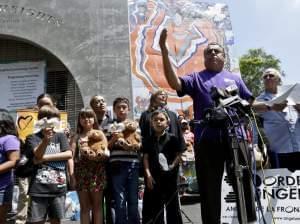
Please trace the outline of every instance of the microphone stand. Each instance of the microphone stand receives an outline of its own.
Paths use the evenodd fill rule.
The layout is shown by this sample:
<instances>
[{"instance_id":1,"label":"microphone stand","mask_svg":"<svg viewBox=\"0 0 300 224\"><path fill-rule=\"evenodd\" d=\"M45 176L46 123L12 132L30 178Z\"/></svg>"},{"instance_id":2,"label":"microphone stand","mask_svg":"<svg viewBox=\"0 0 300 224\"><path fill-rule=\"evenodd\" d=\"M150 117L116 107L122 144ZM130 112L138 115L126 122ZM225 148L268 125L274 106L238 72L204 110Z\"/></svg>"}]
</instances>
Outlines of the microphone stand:
<instances>
[{"instance_id":1,"label":"microphone stand","mask_svg":"<svg viewBox=\"0 0 300 224\"><path fill-rule=\"evenodd\" d=\"M243 172L245 168L245 167L240 164L239 157L239 145L238 140L235 134L234 126L230 126L232 127L228 127L228 134L231 141L230 149L232 150L233 161L232 162L234 178L235 178L233 185L235 184L236 198L237 208L240 224L247 224L247 215L245 198L244 191L243 179L244 177Z\"/></svg>"},{"instance_id":2,"label":"microphone stand","mask_svg":"<svg viewBox=\"0 0 300 224\"><path fill-rule=\"evenodd\" d=\"M233 171L233 187L236 194L237 211L240 224L246 224L250 221L253 221L253 215L256 219L255 205L254 200L253 187L251 184L251 174L249 164L252 159L249 159L241 141L244 141L244 139L239 140L236 132L238 128L241 130L240 124L230 119L227 125L228 136L230 144L229 146L230 152L232 156L232 161L230 161L230 167ZM247 196L245 193L245 186L247 189ZM227 110L226 111L228 116L230 116ZM247 197L247 203L245 202ZM250 220L248 220L250 216Z\"/></svg>"}]
</instances>

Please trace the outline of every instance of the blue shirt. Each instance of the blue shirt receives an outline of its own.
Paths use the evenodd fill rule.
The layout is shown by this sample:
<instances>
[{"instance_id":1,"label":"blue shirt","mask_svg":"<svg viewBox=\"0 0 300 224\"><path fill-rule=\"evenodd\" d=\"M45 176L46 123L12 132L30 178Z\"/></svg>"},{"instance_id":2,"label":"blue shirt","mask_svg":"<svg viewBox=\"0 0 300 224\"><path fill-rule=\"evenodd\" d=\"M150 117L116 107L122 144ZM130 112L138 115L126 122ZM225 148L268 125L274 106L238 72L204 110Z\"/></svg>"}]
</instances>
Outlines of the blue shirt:
<instances>
[{"instance_id":1,"label":"blue shirt","mask_svg":"<svg viewBox=\"0 0 300 224\"><path fill-rule=\"evenodd\" d=\"M205 70L202 71L195 73L180 77L182 85L182 91L178 92L178 96L182 96L186 94L192 97L193 101L194 117L195 120L202 120L204 113L205 109L209 108L213 108L214 104L210 94L212 87L216 87L222 89L234 85L238 87L240 98L247 100L253 96L246 86L240 76L224 70L218 73ZM200 125L196 125L195 130L195 138L197 142L202 136L203 138L202 131L204 130ZM216 138L215 137L221 134L218 130L211 130L205 129L206 137Z\"/></svg>"},{"instance_id":2,"label":"blue shirt","mask_svg":"<svg viewBox=\"0 0 300 224\"><path fill-rule=\"evenodd\" d=\"M268 111L260 114L264 120L264 127L266 135L270 143L270 151L277 153L285 153L300 152L300 126L299 115L295 108L291 105L288 105L282 112ZM269 101L273 99L276 95L271 93L263 92L258 96L256 100L261 102L262 101Z\"/></svg>"}]
</instances>

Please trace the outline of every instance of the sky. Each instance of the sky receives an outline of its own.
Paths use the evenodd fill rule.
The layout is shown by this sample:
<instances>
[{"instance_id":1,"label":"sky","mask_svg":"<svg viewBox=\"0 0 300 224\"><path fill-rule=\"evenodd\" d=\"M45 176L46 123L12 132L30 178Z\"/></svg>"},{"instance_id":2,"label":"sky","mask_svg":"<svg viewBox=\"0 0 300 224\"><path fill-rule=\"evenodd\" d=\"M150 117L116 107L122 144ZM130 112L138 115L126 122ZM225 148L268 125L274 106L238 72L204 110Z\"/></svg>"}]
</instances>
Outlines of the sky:
<instances>
[{"instance_id":1,"label":"sky","mask_svg":"<svg viewBox=\"0 0 300 224\"><path fill-rule=\"evenodd\" d=\"M286 76L283 79L283 84L291 84L299 82L300 83L300 33L300 0L211 0L207 0L204 2L213 3L224 3L228 5L231 19L235 42L234 52L238 58L239 57L246 53L249 49L256 48L263 48L267 54L272 54L281 61L281 69L285 72Z\"/></svg>"}]
</instances>

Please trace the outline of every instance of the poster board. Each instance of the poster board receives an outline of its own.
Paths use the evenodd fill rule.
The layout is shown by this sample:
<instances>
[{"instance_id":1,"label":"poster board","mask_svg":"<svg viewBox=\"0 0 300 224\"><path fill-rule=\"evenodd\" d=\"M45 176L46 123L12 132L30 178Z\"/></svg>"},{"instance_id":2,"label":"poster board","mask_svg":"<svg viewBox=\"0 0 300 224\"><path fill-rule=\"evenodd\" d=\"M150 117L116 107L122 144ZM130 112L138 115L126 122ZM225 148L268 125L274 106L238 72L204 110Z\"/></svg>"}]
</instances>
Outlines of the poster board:
<instances>
[{"instance_id":1,"label":"poster board","mask_svg":"<svg viewBox=\"0 0 300 224\"><path fill-rule=\"evenodd\" d=\"M44 92L45 86L45 68L46 64L43 60L38 62L20 62L14 63L0 64L0 84L1 94L0 103L1 107L6 109L10 111L15 111L16 109L29 107L35 105L37 96Z\"/></svg>"},{"instance_id":2,"label":"poster board","mask_svg":"<svg viewBox=\"0 0 300 224\"><path fill-rule=\"evenodd\" d=\"M34 127L35 123L37 120L38 111L37 110L29 109L18 109L17 112L16 124L18 133L19 134L19 138L24 141L28 135L33 133L34 131ZM60 110L60 115L61 127L59 128L63 129L67 128L67 123L68 125L67 118L68 120L67 112L61 111Z\"/></svg>"},{"instance_id":3,"label":"poster board","mask_svg":"<svg viewBox=\"0 0 300 224\"><path fill-rule=\"evenodd\" d=\"M259 194L263 212L266 223L273 223L272 218L276 224L300 224L300 170L291 173L288 169L268 169L266 170L257 172L255 176L255 180L258 191ZM235 195L230 185L226 180L226 173L223 178L222 189L222 204L221 223L238 224L237 214L235 201L232 200ZM258 219L257 224L263 224L262 215L258 213L259 209L257 206L256 210Z\"/></svg>"}]
</instances>

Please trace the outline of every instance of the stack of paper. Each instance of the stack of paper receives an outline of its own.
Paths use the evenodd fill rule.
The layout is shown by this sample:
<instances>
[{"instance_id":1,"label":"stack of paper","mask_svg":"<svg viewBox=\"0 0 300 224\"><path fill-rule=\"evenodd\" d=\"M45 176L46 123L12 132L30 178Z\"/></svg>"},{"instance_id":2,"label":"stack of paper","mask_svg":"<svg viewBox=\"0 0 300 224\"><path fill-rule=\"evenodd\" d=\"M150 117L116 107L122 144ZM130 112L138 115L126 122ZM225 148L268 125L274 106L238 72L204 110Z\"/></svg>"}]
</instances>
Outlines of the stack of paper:
<instances>
[{"instance_id":1,"label":"stack of paper","mask_svg":"<svg viewBox=\"0 0 300 224\"><path fill-rule=\"evenodd\" d=\"M291 105L300 104L300 85L299 83L295 83L297 84L281 86L279 89L277 96L272 99L272 100L265 102L267 105L272 106L275 104L278 104L283 103L288 100L288 104Z\"/></svg>"}]
</instances>

